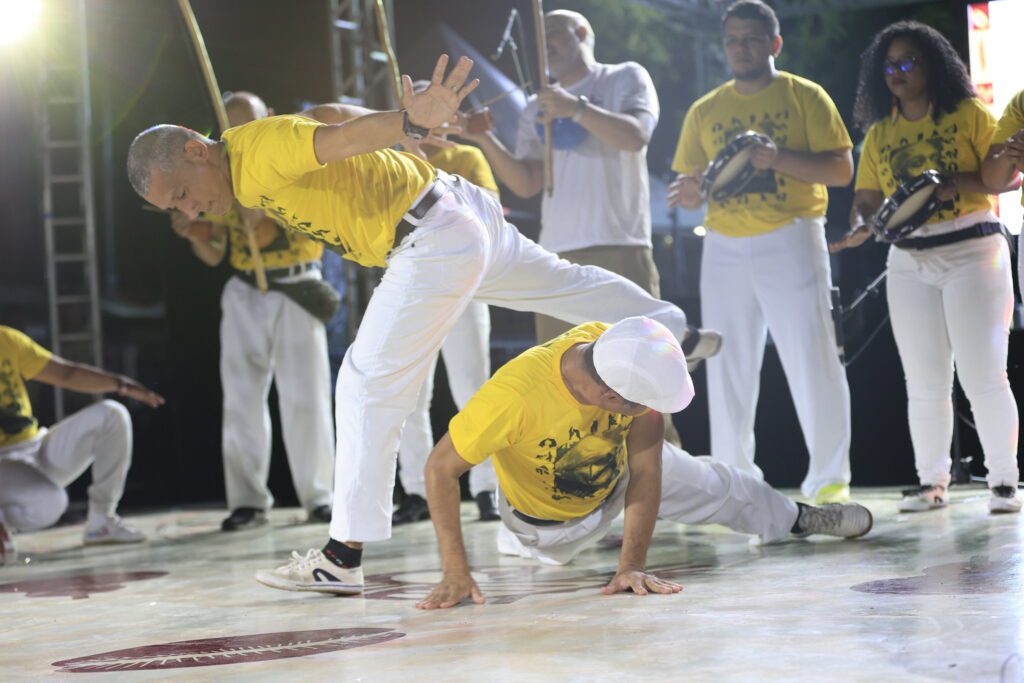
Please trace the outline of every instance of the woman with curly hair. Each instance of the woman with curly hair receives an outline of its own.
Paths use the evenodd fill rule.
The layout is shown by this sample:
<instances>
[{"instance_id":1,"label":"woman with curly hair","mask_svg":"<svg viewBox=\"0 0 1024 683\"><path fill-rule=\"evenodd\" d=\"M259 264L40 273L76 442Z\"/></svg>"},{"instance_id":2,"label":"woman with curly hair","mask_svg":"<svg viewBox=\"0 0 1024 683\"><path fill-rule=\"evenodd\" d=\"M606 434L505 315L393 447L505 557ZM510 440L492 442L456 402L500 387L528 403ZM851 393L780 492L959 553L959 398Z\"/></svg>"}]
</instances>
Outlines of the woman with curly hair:
<instances>
[{"instance_id":1,"label":"woman with curly hair","mask_svg":"<svg viewBox=\"0 0 1024 683\"><path fill-rule=\"evenodd\" d=\"M964 391L971 403L985 457L991 512L1019 512L1017 451L1018 417L1006 370L1009 325L1013 299L1009 248L993 210L992 191L983 183L979 170L995 130L995 118L976 97L965 65L947 39L932 27L910 21L892 24L878 34L862 56L854 121L867 132L857 173L850 231L831 251L861 245L870 235L867 225L885 198L926 169L940 172L944 181L938 192L941 205L929 221L910 236L895 242L889 252L887 297L894 335L906 377L909 423L920 487L906 491L898 509L906 513L945 507L950 476L950 452L954 415L952 400L954 357Z\"/></svg>"}]
</instances>

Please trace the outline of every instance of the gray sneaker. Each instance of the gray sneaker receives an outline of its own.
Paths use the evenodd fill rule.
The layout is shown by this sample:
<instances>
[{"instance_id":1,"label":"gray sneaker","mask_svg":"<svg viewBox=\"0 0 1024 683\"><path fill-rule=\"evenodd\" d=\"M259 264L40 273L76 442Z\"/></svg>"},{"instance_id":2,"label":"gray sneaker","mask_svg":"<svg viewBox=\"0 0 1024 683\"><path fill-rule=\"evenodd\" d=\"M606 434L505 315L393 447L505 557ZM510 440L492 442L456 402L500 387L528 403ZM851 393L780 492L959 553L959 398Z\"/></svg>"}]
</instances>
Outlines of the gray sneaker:
<instances>
[{"instance_id":1,"label":"gray sneaker","mask_svg":"<svg viewBox=\"0 0 1024 683\"><path fill-rule=\"evenodd\" d=\"M945 486L936 484L937 485L922 485L916 488L904 490L902 498L898 505L898 511L903 512L921 512L940 508L948 506L948 500Z\"/></svg>"},{"instance_id":2,"label":"gray sneaker","mask_svg":"<svg viewBox=\"0 0 1024 683\"><path fill-rule=\"evenodd\" d=\"M139 543L146 540L145 534L136 528L128 524L117 515L112 515L104 518L101 523L87 523L84 533L84 544L91 545Z\"/></svg>"},{"instance_id":3,"label":"gray sneaker","mask_svg":"<svg viewBox=\"0 0 1024 683\"><path fill-rule=\"evenodd\" d=\"M687 370L691 372L695 371L702 361L719 353L722 345L722 336L719 332L709 329L701 329L688 325L687 336L681 344L687 361Z\"/></svg>"},{"instance_id":4,"label":"gray sneaker","mask_svg":"<svg viewBox=\"0 0 1024 683\"><path fill-rule=\"evenodd\" d=\"M814 534L818 534L846 538L856 538L867 534L873 526L873 517L870 511L862 505L854 503L838 503L819 506L801 505L797 525L801 531L793 535L801 538Z\"/></svg>"},{"instance_id":5,"label":"gray sneaker","mask_svg":"<svg viewBox=\"0 0 1024 683\"><path fill-rule=\"evenodd\" d=\"M17 560L17 550L14 542L13 535L9 528L2 522L0 522L0 566L9 566L15 564Z\"/></svg>"}]
</instances>

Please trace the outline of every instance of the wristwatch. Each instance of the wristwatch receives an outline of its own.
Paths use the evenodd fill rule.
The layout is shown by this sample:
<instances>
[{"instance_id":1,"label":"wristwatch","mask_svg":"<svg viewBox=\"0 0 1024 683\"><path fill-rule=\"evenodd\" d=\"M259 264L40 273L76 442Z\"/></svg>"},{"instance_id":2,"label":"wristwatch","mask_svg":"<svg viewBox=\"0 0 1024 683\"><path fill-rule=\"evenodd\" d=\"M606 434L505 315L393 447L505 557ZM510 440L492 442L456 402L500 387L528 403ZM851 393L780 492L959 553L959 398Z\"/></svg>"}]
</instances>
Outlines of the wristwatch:
<instances>
[{"instance_id":1,"label":"wristwatch","mask_svg":"<svg viewBox=\"0 0 1024 683\"><path fill-rule=\"evenodd\" d=\"M576 109L572 117L572 121L579 123L581 120L590 102L588 98L583 95L579 95L577 99L577 104Z\"/></svg>"},{"instance_id":2,"label":"wristwatch","mask_svg":"<svg viewBox=\"0 0 1024 683\"><path fill-rule=\"evenodd\" d=\"M418 126L412 123L409 118L407 110L403 109L403 133L408 137L414 140L421 140L427 136L430 132L430 129Z\"/></svg>"}]
</instances>

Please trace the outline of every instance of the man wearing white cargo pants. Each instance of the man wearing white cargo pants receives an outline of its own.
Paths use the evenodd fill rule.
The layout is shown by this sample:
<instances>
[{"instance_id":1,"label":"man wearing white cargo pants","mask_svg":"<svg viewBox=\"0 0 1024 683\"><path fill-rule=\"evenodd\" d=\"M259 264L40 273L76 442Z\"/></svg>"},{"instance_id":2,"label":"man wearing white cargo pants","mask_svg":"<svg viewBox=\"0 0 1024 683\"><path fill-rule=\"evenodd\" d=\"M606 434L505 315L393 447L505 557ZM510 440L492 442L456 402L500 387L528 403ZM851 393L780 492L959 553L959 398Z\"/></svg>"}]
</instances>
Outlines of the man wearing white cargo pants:
<instances>
[{"instance_id":1,"label":"man wearing white cargo pants","mask_svg":"<svg viewBox=\"0 0 1024 683\"><path fill-rule=\"evenodd\" d=\"M460 411L489 377L491 372L489 348L490 320L487 305L473 301L458 319L443 343L440 354L444 357L451 394L457 407ZM426 493L423 470L434 441L429 411L434 387L434 379L437 360L436 355L429 369L415 409L403 426L399 450L399 475L405 494L420 497L419 505L424 517L428 516L425 503ZM470 493L477 502L482 521L494 521L493 493L497 487L497 477L489 462L470 471L469 478ZM480 500L482 496L488 497L485 503ZM404 511L400 507L395 516Z\"/></svg>"}]
</instances>

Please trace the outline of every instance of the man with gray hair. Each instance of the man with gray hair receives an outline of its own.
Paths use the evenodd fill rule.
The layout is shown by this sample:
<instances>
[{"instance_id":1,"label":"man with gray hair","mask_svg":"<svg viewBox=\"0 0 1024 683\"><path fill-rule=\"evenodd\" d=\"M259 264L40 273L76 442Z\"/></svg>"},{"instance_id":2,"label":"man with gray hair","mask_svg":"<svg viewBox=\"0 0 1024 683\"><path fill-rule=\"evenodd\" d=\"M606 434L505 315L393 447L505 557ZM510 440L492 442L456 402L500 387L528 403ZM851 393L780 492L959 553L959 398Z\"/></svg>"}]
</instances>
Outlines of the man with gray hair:
<instances>
[{"instance_id":1,"label":"man with gray hair","mask_svg":"<svg viewBox=\"0 0 1024 683\"><path fill-rule=\"evenodd\" d=\"M264 525L274 499L267 485L271 458L271 418L267 400L272 380L277 390L282 436L297 497L311 522L329 523L333 466L333 427L331 415L330 372L325 324L336 307L337 293L321 278L322 243L285 228L265 215L258 218L253 228L271 289L264 294L257 290L250 247L237 205L225 215L194 221L176 211L171 224L177 234L188 241L196 257L209 266L218 266L226 257L234 271L221 292L220 374L223 393L222 452L229 516L222 521L222 531L240 531ZM224 101L230 125L237 126L273 115L263 100L251 92L241 91L227 94Z\"/></svg>"},{"instance_id":2,"label":"man with gray hair","mask_svg":"<svg viewBox=\"0 0 1024 683\"><path fill-rule=\"evenodd\" d=\"M424 140L435 128L454 120L459 105L479 81L466 82L473 60L463 57L446 77L447 55L437 61L428 90L414 94L410 77L403 76L402 110L367 114L340 124L325 125L301 116L272 116L224 131L220 143L175 126L160 126L141 133L129 150L128 175L138 193L160 209L177 209L194 218L202 211L225 213L233 202L268 213L279 223L340 249L350 261L387 268L366 309L358 334L346 352L336 385L336 450L334 500L329 540L322 550L311 549L273 572L259 572L256 580L278 589L349 594L363 591L362 543L389 539L396 455L402 423L413 410L430 364L457 318L473 299L523 311L544 312L576 323L595 318L612 322L637 314L661 320L681 342L688 334L684 313L672 304L657 300L632 283L605 270L569 264L531 242L505 221L498 201L462 178L436 169L417 156L391 149L405 138Z\"/></svg>"}]
</instances>

